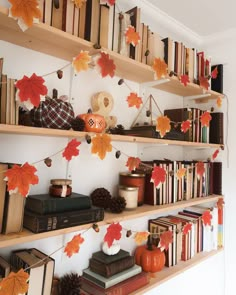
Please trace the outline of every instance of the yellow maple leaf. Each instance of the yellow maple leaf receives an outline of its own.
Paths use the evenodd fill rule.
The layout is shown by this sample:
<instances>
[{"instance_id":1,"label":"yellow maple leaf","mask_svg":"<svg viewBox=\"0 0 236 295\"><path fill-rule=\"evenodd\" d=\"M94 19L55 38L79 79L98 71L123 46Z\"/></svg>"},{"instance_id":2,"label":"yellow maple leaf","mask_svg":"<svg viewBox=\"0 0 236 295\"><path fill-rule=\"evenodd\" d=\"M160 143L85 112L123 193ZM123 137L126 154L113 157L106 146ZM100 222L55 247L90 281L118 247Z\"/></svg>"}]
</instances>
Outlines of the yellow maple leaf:
<instances>
[{"instance_id":1,"label":"yellow maple leaf","mask_svg":"<svg viewBox=\"0 0 236 295\"><path fill-rule=\"evenodd\" d=\"M77 8L82 8L82 7L86 2L88 0L73 0Z\"/></svg>"},{"instance_id":2,"label":"yellow maple leaf","mask_svg":"<svg viewBox=\"0 0 236 295\"><path fill-rule=\"evenodd\" d=\"M77 73L83 70L85 71L88 70L89 66L89 64L91 61L91 56L89 56L89 53L90 52L81 50L81 51L73 60L72 64L76 73Z\"/></svg>"},{"instance_id":3,"label":"yellow maple leaf","mask_svg":"<svg viewBox=\"0 0 236 295\"><path fill-rule=\"evenodd\" d=\"M134 30L136 29L132 26L130 24L126 30L125 34L126 38L126 43L129 44L133 44L131 45L135 46L139 43L140 39L139 33Z\"/></svg>"},{"instance_id":4,"label":"yellow maple leaf","mask_svg":"<svg viewBox=\"0 0 236 295\"><path fill-rule=\"evenodd\" d=\"M180 168L176 173L177 178L180 179L185 176L186 172L186 168Z\"/></svg>"},{"instance_id":5,"label":"yellow maple leaf","mask_svg":"<svg viewBox=\"0 0 236 295\"><path fill-rule=\"evenodd\" d=\"M144 242L146 242L148 237L150 233L148 232L137 232L134 238L136 243L139 245L143 243Z\"/></svg>"},{"instance_id":6,"label":"yellow maple leaf","mask_svg":"<svg viewBox=\"0 0 236 295\"><path fill-rule=\"evenodd\" d=\"M92 140L92 145L91 152L95 154L96 154L96 152L102 161L105 157L107 152L111 152L112 151L111 138L108 134L97 134Z\"/></svg>"},{"instance_id":7,"label":"yellow maple leaf","mask_svg":"<svg viewBox=\"0 0 236 295\"><path fill-rule=\"evenodd\" d=\"M216 103L219 108L221 108L222 104L222 98L220 96L217 98L217 102Z\"/></svg>"},{"instance_id":8,"label":"yellow maple leaf","mask_svg":"<svg viewBox=\"0 0 236 295\"><path fill-rule=\"evenodd\" d=\"M158 79L165 78L167 74L167 65L164 60L162 60L159 58L155 58L153 64L153 66L152 67L155 72L156 79Z\"/></svg>"},{"instance_id":9,"label":"yellow maple leaf","mask_svg":"<svg viewBox=\"0 0 236 295\"><path fill-rule=\"evenodd\" d=\"M35 18L39 18L41 17L41 13L39 8L38 7L38 1L36 0L20 0L22 1L16 0L9 0L9 1L12 5L12 7L10 8L12 16L17 18L21 18L28 27L31 27L33 24L33 19Z\"/></svg>"},{"instance_id":10,"label":"yellow maple leaf","mask_svg":"<svg viewBox=\"0 0 236 295\"><path fill-rule=\"evenodd\" d=\"M160 132L160 134L161 138L165 136L166 133L170 131L171 127L170 123L170 119L166 116L161 116L157 118L156 131Z\"/></svg>"},{"instance_id":11,"label":"yellow maple leaf","mask_svg":"<svg viewBox=\"0 0 236 295\"><path fill-rule=\"evenodd\" d=\"M27 282L29 278L29 274L27 273L22 269L21 269L16 273L12 272L0 282L0 295L7 295L5 294L14 295L23 294L27 292L28 290L28 284Z\"/></svg>"}]
</instances>

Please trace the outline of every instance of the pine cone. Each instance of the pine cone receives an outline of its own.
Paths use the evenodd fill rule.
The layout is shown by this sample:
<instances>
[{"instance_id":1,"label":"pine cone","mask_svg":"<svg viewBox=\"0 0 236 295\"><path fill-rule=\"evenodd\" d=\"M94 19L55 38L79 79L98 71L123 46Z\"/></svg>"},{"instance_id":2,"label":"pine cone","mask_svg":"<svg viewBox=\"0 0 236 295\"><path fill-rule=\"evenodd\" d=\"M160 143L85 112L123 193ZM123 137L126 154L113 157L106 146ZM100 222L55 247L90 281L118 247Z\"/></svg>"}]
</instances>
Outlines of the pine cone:
<instances>
[{"instance_id":1,"label":"pine cone","mask_svg":"<svg viewBox=\"0 0 236 295\"><path fill-rule=\"evenodd\" d=\"M124 197L118 196L117 197L113 197L110 202L110 209L112 213L120 213L125 209L126 205L126 201Z\"/></svg>"},{"instance_id":2,"label":"pine cone","mask_svg":"<svg viewBox=\"0 0 236 295\"><path fill-rule=\"evenodd\" d=\"M111 195L109 191L104 188L97 188L92 192L90 196L92 200L92 204L95 206L100 207L105 209L109 208L111 197Z\"/></svg>"},{"instance_id":3,"label":"pine cone","mask_svg":"<svg viewBox=\"0 0 236 295\"><path fill-rule=\"evenodd\" d=\"M80 295L80 278L78 274L76 273L71 273L63 276L60 280L60 295Z\"/></svg>"},{"instance_id":4,"label":"pine cone","mask_svg":"<svg viewBox=\"0 0 236 295\"><path fill-rule=\"evenodd\" d=\"M82 119L78 117L77 117L71 121L71 126L73 130L78 131L84 131L85 127L85 121Z\"/></svg>"}]
</instances>

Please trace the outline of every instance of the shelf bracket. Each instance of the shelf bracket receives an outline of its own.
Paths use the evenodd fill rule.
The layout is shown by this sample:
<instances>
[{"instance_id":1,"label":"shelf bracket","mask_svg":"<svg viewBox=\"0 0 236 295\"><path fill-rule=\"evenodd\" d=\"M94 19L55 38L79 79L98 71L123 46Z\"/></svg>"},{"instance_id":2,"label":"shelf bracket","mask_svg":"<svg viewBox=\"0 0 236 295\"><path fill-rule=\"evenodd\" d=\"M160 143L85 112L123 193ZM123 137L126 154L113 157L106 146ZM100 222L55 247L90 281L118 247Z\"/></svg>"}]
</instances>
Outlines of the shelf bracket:
<instances>
[{"instance_id":1,"label":"shelf bracket","mask_svg":"<svg viewBox=\"0 0 236 295\"><path fill-rule=\"evenodd\" d=\"M170 79L164 78L166 79L162 79L153 81L146 82L139 84L143 87L154 87L161 84L166 83L170 81Z\"/></svg>"},{"instance_id":2,"label":"shelf bracket","mask_svg":"<svg viewBox=\"0 0 236 295\"><path fill-rule=\"evenodd\" d=\"M204 97L209 97L212 95L208 93L204 93L206 94L201 94L188 96L184 96L184 99L188 99L192 100L206 98Z\"/></svg>"}]
</instances>

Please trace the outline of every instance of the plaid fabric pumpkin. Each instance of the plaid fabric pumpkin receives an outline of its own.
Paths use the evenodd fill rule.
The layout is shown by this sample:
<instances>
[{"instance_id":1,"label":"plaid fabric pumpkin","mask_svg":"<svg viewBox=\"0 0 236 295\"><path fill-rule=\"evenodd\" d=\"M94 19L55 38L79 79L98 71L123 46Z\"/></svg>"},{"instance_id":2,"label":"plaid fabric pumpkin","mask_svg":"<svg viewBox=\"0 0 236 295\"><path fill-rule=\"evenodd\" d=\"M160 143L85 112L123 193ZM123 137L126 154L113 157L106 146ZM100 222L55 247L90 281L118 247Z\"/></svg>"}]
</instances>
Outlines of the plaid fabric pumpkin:
<instances>
[{"instance_id":1,"label":"plaid fabric pumpkin","mask_svg":"<svg viewBox=\"0 0 236 295\"><path fill-rule=\"evenodd\" d=\"M39 127L58 129L65 129L67 130L71 128L71 123L74 118L74 113L72 105L68 102L65 102L59 99L50 99L50 98L40 103L39 107L33 109L31 113L34 126Z\"/></svg>"}]
</instances>

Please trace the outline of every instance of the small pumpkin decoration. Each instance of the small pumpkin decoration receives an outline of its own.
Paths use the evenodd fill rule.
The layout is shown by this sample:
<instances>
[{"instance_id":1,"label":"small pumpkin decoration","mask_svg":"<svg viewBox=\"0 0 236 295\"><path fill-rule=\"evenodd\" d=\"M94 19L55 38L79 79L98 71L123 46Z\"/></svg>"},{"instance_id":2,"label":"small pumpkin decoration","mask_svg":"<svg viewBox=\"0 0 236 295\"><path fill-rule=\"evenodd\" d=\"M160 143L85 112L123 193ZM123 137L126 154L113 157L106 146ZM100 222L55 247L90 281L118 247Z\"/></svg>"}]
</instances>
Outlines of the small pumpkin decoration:
<instances>
[{"instance_id":1,"label":"small pumpkin decoration","mask_svg":"<svg viewBox=\"0 0 236 295\"><path fill-rule=\"evenodd\" d=\"M103 253L107 254L108 255L113 255L117 254L120 250L120 244L116 243L113 243L109 248L107 242L104 242L102 245L102 249Z\"/></svg>"},{"instance_id":2,"label":"small pumpkin decoration","mask_svg":"<svg viewBox=\"0 0 236 295\"><path fill-rule=\"evenodd\" d=\"M93 132L100 133L105 130L106 126L106 122L104 117L98 114L94 114L90 112L86 114L82 114L77 117L81 118L85 123L85 131L89 132Z\"/></svg>"},{"instance_id":3,"label":"small pumpkin decoration","mask_svg":"<svg viewBox=\"0 0 236 295\"><path fill-rule=\"evenodd\" d=\"M162 270L165 264L165 253L151 243L150 234L146 245L138 246L135 251L135 260L136 264L141 266L143 270L143 271L152 273L157 272Z\"/></svg>"}]
</instances>

